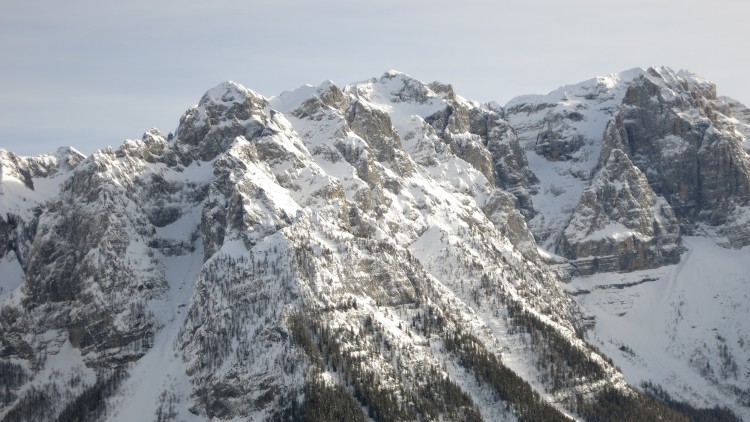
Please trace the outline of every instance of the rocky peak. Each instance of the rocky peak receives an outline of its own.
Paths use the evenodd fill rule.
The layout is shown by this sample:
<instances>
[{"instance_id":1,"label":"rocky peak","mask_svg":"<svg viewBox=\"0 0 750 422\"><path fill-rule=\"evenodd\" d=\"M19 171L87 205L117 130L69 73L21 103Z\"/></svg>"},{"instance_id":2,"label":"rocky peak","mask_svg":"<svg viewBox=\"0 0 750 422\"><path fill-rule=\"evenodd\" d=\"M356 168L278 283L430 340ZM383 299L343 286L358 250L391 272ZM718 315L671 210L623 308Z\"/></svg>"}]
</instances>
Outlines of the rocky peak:
<instances>
[{"instance_id":1,"label":"rocky peak","mask_svg":"<svg viewBox=\"0 0 750 422\"><path fill-rule=\"evenodd\" d=\"M212 114L218 117L223 117L230 120L234 119L243 120L247 120L253 115L263 110L266 104L266 99L262 96L247 88L240 84L230 81L226 81L210 89L203 95L198 104L198 107L204 107L210 110L213 108L216 112Z\"/></svg>"},{"instance_id":2,"label":"rocky peak","mask_svg":"<svg viewBox=\"0 0 750 422\"><path fill-rule=\"evenodd\" d=\"M33 190L33 186L32 175L30 170L22 158L4 149L0 149L0 176L6 184L10 178L17 180L28 188Z\"/></svg>"},{"instance_id":3,"label":"rocky peak","mask_svg":"<svg viewBox=\"0 0 750 422\"><path fill-rule=\"evenodd\" d=\"M618 131L607 131L605 143L613 142L619 144L648 179L655 192L663 196L673 208L685 231L691 233L704 223L709 231L714 231L713 227L729 225L735 229L716 236L718 242L738 246L750 243L744 218L732 218L750 199L750 160L743 146L746 138L737 129L737 120L722 114L727 106L717 98L713 84L687 72L674 72L667 68L651 68L646 74L632 83L614 120Z\"/></svg>"},{"instance_id":4,"label":"rocky peak","mask_svg":"<svg viewBox=\"0 0 750 422\"><path fill-rule=\"evenodd\" d=\"M404 73L394 70L386 71L381 77L349 85L346 90L359 99L376 103L410 103L418 105L429 105L444 99L454 99L455 95L452 86L436 82L427 84Z\"/></svg>"},{"instance_id":5,"label":"rocky peak","mask_svg":"<svg viewBox=\"0 0 750 422\"><path fill-rule=\"evenodd\" d=\"M596 78L573 85L566 85L545 95L527 95L514 98L505 107L505 116L519 133L519 137L525 150L533 149L539 155L551 161L574 161L591 164L592 152L597 159L598 151L588 149L580 151L587 144L596 143L600 140L609 117L621 102L627 88L632 81L644 72L640 69L632 69L627 71Z\"/></svg>"},{"instance_id":6,"label":"rocky peak","mask_svg":"<svg viewBox=\"0 0 750 422\"><path fill-rule=\"evenodd\" d=\"M370 121L382 123L369 126L382 128L374 133L387 133L386 138L394 139L398 135L413 138L415 131L433 133L447 146L454 155L465 161L482 174L491 185L497 185L514 193L528 215L533 214L527 192L535 182L534 174L526 169L527 164L514 132L508 123L502 120L502 107L484 107L477 103L468 101L455 94L452 85L436 82L426 84L400 72L389 71L379 78L351 85L344 90L351 95L352 103L348 120L350 128L360 136L366 132L357 127L352 117L364 111L369 115L382 117ZM430 127L415 128L414 117ZM387 116L394 130L388 130ZM432 147L439 150L443 146Z\"/></svg>"},{"instance_id":7,"label":"rocky peak","mask_svg":"<svg viewBox=\"0 0 750 422\"><path fill-rule=\"evenodd\" d=\"M451 84L447 84L435 81L427 85L434 93L443 98L449 101L454 101L458 100L458 97L454 90L453 86Z\"/></svg>"},{"instance_id":8,"label":"rocky peak","mask_svg":"<svg viewBox=\"0 0 750 422\"><path fill-rule=\"evenodd\" d=\"M669 67L663 66L661 67L649 67L643 74L643 78L648 80L658 85L664 90L663 95L672 97L672 99L679 97L696 99L702 97L708 100L717 100L716 86L713 82L707 81L698 75L686 70L675 71Z\"/></svg>"},{"instance_id":9,"label":"rocky peak","mask_svg":"<svg viewBox=\"0 0 750 422\"><path fill-rule=\"evenodd\" d=\"M70 171L86 158L83 154L71 147L60 147L55 153L29 157L22 157L4 149L0 148L0 177L12 177L19 180L30 189L34 189L33 178L45 178L57 175L58 173Z\"/></svg>"},{"instance_id":10,"label":"rocky peak","mask_svg":"<svg viewBox=\"0 0 750 422\"><path fill-rule=\"evenodd\" d=\"M85 156L71 147L61 147L55 153L29 157L22 157L0 148L0 239L4 239L0 244L0 261L17 263L19 269L26 271L34 237L41 217L47 208L49 200L59 191L59 187L65 183L76 168L85 160ZM10 273L2 277L11 278Z\"/></svg>"},{"instance_id":11,"label":"rocky peak","mask_svg":"<svg viewBox=\"0 0 750 422\"><path fill-rule=\"evenodd\" d=\"M59 147L53 155L51 156L55 158L50 162L56 162L60 171L65 171L72 170L86 158L86 156L74 148L69 146L67 147ZM39 160L46 161L43 156L38 158Z\"/></svg>"},{"instance_id":12,"label":"rocky peak","mask_svg":"<svg viewBox=\"0 0 750 422\"><path fill-rule=\"evenodd\" d=\"M157 128L151 128L144 133L141 140L127 140L115 151L115 155L119 158L134 158L149 163L156 163L160 162L172 166L177 165L179 160L177 155L167 139Z\"/></svg>"},{"instance_id":13,"label":"rocky peak","mask_svg":"<svg viewBox=\"0 0 750 422\"><path fill-rule=\"evenodd\" d=\"M265 110L268 104L268 100L243 86L232 82L224 82L206 92L197 106L190 108L181 118L176 134L176 144L185 147L182 159L186 163L193 159L209 161L228 148L236 137L241 136L251 139L261 134L267 123L268 119Z\"/></svg>"},{"instance_id":14,"label":"rocky peak","mask_svg":"<svg viewBox=\"0 0 750 422\"><path fill-rule=\"evenodd\" d=\"M342 115L349 106L349 98L333 81L326 81L321 84L316 86L310 85L306 85L291 91L286 91L277 97L272 98L270 101L271 106L283 112L301 119L321 120L327 116L327 111L337 111Z\"/></svg>"},{"instance_id":15,"label":"rocky peak","mask_svg":"<svg viewBox=\"0 0 750 422\"><path fill-rule=\"evenodd\" d=\"M380 78L373 81L382 91L381 92L388 95L393 102L414 102L422 104L439 96L426 84L404 73L393 70L389 70Z\"/></svg>"}]
</instances>

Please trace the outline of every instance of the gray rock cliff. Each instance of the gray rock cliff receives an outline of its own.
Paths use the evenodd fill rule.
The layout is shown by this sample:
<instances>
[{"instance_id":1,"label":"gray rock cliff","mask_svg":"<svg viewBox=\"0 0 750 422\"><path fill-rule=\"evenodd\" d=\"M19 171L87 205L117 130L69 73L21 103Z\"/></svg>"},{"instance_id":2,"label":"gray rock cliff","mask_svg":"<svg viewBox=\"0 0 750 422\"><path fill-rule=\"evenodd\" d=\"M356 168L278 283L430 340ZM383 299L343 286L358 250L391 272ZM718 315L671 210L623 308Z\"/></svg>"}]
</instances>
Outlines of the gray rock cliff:
<instances>
[{"instance_id":1,"label":"gray rock cliff","mask_svg":"<svg viewBox=\"0 0 750 422\"><path fill-rule=\"evenodd\" d=\"M594 177L590 186L586 188L568 226L565 230L558 249L562 255L570 259L578 274L590 274L596 272L631 271L673 264L679 261L682 250L679 225L668 203L652 191L645 177L621 150L612 149L603 166Z\"/></svg>"}]
</instances>

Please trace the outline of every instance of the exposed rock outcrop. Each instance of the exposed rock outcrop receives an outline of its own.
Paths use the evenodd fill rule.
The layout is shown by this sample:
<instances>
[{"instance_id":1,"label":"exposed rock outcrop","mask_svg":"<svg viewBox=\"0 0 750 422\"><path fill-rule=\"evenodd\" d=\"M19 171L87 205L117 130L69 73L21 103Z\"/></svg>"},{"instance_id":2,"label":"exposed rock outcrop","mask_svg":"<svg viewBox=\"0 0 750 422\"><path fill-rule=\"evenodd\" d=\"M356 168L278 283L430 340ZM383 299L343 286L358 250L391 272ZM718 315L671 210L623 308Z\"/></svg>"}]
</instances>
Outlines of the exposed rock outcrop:
<instances>
[{"instance_id":1,"label":"exposed rock outcrop","mask_svg":"<svg viewBox=\"0 0 750 422\"><path fill-rule=\"evenodd\" d=\"M676 73L667 68L651 68L631 84L624 98L622 107L614 119L619 133L607 132L613 139L605 140L626 152L634 163L646 176L654 191L665 198L672 207L685 232L691 233L702 230L714 231L719 242L738 247L750 244L750 229L743 210L750 199L750 158L743 147L743 137L737 130L731 119L721 113L722 106L716 95L715 85L686 72Z\"/></svg>"},{"instance_id":2,"label":"exposed rock outcrop","mask_svg":"<svg viewBox=\"0 0 750 422\"><path fill-rule=\"evenodd\" d=\"M243 136L249 139L259 136L267 124L267 118L264 109L267 105L267 100L261 96L234 82L226 82L215 87L207 92L201 99L197 106L191 108L182 115L176 134L178 145L184 146L178 150L182 153L183 164L187 165L193 160L209 161L228 148L237 136Z\"/></svg>"},{"instance_id":3,"label":"exposed rock outcrop","mask_svg":"<svg viewBox=\"0 0 750 422\"><path fill-rule=\"evenodd\" d=\"M583 193L569 225L565 230L558 249L563 256L570 259L578 274L587 275L596 272L631 271L677 263L682 252L679 225L669 205L663 198L657 197L651 189L645 177L620 149L613 149L603 166L597 173L591 184Z\"/></svg>"}]
</instances>

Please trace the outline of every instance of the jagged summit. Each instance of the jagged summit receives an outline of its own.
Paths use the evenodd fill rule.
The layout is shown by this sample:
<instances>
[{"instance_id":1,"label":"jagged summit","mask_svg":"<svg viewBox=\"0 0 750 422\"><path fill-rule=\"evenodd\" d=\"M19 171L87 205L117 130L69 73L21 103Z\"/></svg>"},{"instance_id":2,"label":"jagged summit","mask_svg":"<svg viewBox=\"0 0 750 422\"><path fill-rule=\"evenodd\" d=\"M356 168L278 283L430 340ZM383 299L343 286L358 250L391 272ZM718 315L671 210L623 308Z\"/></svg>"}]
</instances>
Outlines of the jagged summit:
<instances>
[{"instance_id":1,"label":"jagged summit","mask_svg":"<svg viewBox=\"0 0 750 422\"><path fill-rule=\"evenodd\" d=\"M198 105L199 106L209 102L216 103L224 102L225 103L231 103L244 102L248 97L257 98L262 98L262 96L245 87L241 84L231 81L225 81L210 89L203 95Z\"/></svg>"},{"instance_id":2,"label":"jagged summit","mask_svg":"<svg viewBox=\"0 0 750 422\"><path fill-rule=\"evenodd\" d=\"M528 103L535 104L543 103L547 104L564 103L575 101L597 100L601 101L615 95L634 79L644 74L644 70L640 68L634 68L625 71L604 76L599 76L579 83L563 86L546 94L535 94L518 96L512 99L506 104L505 108L514 109Z\"/></svg>"},{"instance_id":3,"label":"jagged summit","mask_svg":"<svg viewBox=\"0 0 750 422\"><path fill-rule=\"evenodd\" d=\"M665 66L660 67L649 67L642 75L653 82L663 85L674 92L687 91L698 92L705 98L714 100L717 99L715 84L692 72L682 69L677 71Z\"/></svg>"},{"instance_id":4,"label":"jagged summit","mask_svg":"<svg viewBox=\"0 0 750 422\"><path fill-rule=\"evenodd\" d=\"M438 82L427 84L408 75L408 74L393 70L389 70L380 77L353 84L349 88L356 96L376 102L413 103L423 104L432 102L436 100L456 100L454 91L451 85Z\"/></svg>"},{"instance_id":5,"label":"jagged summit","mask_svg":"<svg viewBox=\"0 0 750 422\"><path fill-rule=\"evenodd\" d=\"M236 419L375 420L684 420L687 412L715 417L750 416L745 400L750 359L747 305L742 302L747 249L721 249L715 242L740 248L750 244L749 157L745 150L746 106L716 97L713 85L687 73L655 68L631 70L563 87L549 94L517 97L504 107L464 99L448 83L424 83L398 71L343 86L327 81L266 98L234 82L219 83L183 114L173 138L151 128L142 137L85 157L72 149L41 157L19 157L0 149L0 415L7 420L93 419L114 420L232 420ZM673 409L640 389L647 380L680 400L713 410ZM722 278L699 283L695 268L710 268Z\"/></svg>"},{"instance_id":6,"label":"jagged summit","mask_svg":"<svg viewBox=\"0 0 750 422\"><path fill-rule=\"evenodd\" d=\"M283 92L277 97L271 98L272 106L283 112L290 112L294 110L298 107L305 101L313 97L317 97L331 90L340 90L336 84L332 80L327 80L317 85L313 85L307 84L293 90Z\"/></svg>"},{"instance_id":7,"label":"jagged summit","mask_svg":"<svg viewBox=\"0 0 750 422\"><path fill-rule=\"evenodd\" d=\"M390 69L385 72L384 73L382 77L385 78L389 78L404 77L410 79L415 79L410 76L404 72L399 71L394 69Z\"/></svg>"}]
</instances>

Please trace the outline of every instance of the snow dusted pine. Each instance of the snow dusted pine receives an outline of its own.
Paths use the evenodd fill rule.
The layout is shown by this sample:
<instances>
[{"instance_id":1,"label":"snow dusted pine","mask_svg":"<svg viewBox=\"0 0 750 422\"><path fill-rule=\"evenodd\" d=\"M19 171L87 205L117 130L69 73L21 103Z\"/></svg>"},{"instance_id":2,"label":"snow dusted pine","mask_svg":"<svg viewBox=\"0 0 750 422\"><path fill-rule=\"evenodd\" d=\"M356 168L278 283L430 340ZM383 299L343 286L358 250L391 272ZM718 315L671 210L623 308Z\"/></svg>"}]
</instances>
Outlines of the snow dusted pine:
<instances>
[{"instance_id":1,"label":"snow dusted pine","mask_svg":"<svg viewBox=\"0 0 750 422\"><path fill-rule=\"evenodd\" d=\"M85 157L70 148L49 156L22 157L0 150L0 294L4 301L0 313L0 414L9 420L89 419L96 420L559 420L580 419L685 420L685 412L711 412L675 406L657 387L698 407L723 406L747 418L749 338L740 294L746 294L745 249L721 249L747 245L748 158L743 146L750 121L745 106L716 96L714 87L696 76L663 68L629 71L563 88L546 96L518 97L505 107L466 100L445 83L426 84L396 71L342 88L329 81L267 98L231 81L211 89L183 115L173 138L151 129L141 139ZM710 284L692 273L699 263L721 262L723 272L708 273ZM731 186L719 190L709 179L732 178ZM699 163L685 170L672 157ZM657 400L638 389L647 381Z\"/></svg>"}]
</instances>

